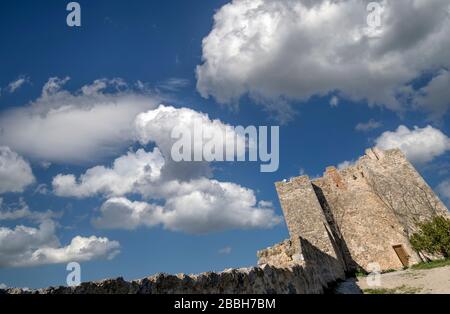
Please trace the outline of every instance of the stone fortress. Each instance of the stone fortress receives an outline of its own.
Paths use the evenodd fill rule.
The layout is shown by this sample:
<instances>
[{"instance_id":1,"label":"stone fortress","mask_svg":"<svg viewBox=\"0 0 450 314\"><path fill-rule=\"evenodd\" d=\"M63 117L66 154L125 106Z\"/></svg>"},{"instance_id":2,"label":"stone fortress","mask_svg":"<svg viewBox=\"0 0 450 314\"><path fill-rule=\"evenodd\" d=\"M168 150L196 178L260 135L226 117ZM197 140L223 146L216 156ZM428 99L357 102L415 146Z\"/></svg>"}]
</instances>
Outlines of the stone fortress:
<instances>
[{"instance_id":1,"label":"stone fortress","mask_svg":"<svg viewBox=\"0 0 450 314\"><path fill-rule=\"evenodd\" d=\"M319 263L320 270L331 277L342 277L342 272L351 273L358 270L377 271L400 269L422 261L425 256L419 256L412 248L409 241L410 236L416 231L417 223L438 215L449 215L448 210L400 150L396 149L383 151L372 147L352 165L344 169L339 170L334 167L328 167L321 178L311 179L307 176L302 176L276 183L276 188L289 231L290 239L267 249L258 252L259 265L267 264L278 267L287 267L297 264Z\"/></svg>"},{"instance_id":2,"label":"stone fortress","mask_svg":"<svg viewBox=\"0 0 450 314\"><path fill-rule=\"evenodd\" d=\"M156 294L222 293L233 294L312 294L324 293L338 282L357 270L376 271L401 268L421 261L423 257L414 252L409 242L410 235L416 231L417 223L437 215L449 215L448 210L399 149L383 151L372 148L354 164L341 170L329 166L322 178L313 179L303 176L276 183L276 187L289 231L290 239L258 252L258 267L230 269L218 273L208 272L196 275L179 275L158 274L137 280L126 281L122 278L83 283L76 287L54 287L34 290L14 289L0 289L0 293L21 294L35 293L42 294Z\"/></svg>"}]
</instances>

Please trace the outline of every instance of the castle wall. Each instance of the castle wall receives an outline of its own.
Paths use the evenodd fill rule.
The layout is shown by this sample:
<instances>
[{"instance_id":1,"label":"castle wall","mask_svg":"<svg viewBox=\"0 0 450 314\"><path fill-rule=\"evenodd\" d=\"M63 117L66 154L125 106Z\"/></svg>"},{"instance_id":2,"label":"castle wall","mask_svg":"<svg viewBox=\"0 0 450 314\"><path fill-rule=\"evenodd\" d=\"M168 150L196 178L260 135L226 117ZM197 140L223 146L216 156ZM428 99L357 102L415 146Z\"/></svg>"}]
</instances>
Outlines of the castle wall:
<instances>
[{"instance_id":1,"label":"castle wall","mask_svg":"<svg viewBox=\"0 0 450 314\"><path fill-rule=\"evenodd\" d=\"M293 260L301 260L310 268L316 269L322 276L326 282L331 281L335 278L343 276L345 269L339 250L336 245L333 233L328 223L314 190L314 188L308 176L301 176L285 182L277 182L276 187L289 231L291 244L288 244L296 250L298 258ZM273 264L273 259L280 258L280 253L271 258ZM275 251L286 248L286 246L280 246ZM321 258L317 258L319 253Z\"/></svg>"},{"instance_id":2,"label":"castle wall","mask_svg":"<svg viewBox=\"0 0 450 314\"><path fill-rule=\"evenodd\" d=\"M278 182L275 184L285 218L288 227L291 240L295 243L299 237L307 240L313 245L325 253L336 258L337 256L328 234L327 222L308 176L301 176L285 182Z\"/></svg>"},{"instance_id":3,"label":"castle wall","mask_svg":"<svg viewBox=\"0 0 450 314\"><path fill-rule=\"evenodd\" d=\"M367 152L369 157L364 163L368 173L368 183L373 193L378 196L385 206L394 212L400 222L404 226L406 234L410 235L417 230L417 223L423 221L428 220L436 215L450 215L446 207L422 177L399 149L395 149L384 151L376 149L372 149ZM377 155L371 156L370 151Z\"/></svg>"},{"instance_id":4,"label":"castle wall","mask_svg":"<svg viewBox=\"0 0 450 314\"><path fill-rule=\"evenodd\" d=\"M369 189L363 174L363 169L356 169L359 171L348 171L342 175L335 169L329 168L322 179L314 181L314 184L320 188L325 197L325 201L334 218L335 224L347 248L348 260L352 261L352 268L359 267L368 271L372 270L370 263L378 263L381 270L392 269L398 269L403 266L392 246L401 244L409 255L414 256L402 226L392 211L385 207Z\"/></svg>"},{"instance_id":5,"label":"castle wall","mask_svg":"<svg viewBox=\"0 0 450 314\"><path fill-rule=\"evenodd\" d=\"M377 263L382 270L401 268L406 261L409 265L421 262L420 258L410 246L409 237L417 229L417 222L426 220L435 215L449 215L448 210L399 149L383 151L374 148L368 150L355 164L341 170L329 166L322 177L311 182L307 176L298 177L287 181L275 183L293 244L297 239L304 240L327 255L341 262L343 269L350 270L360 267L366 270L371 270L371 263ZM277 262L290 263L286 245L282 245L273 250L265 251L260 259L276 265ZM398 254L399 250L404 252L403 264ZM304 257L304 248L300 245L300 251Z\"/></svg>"}]
</instances>

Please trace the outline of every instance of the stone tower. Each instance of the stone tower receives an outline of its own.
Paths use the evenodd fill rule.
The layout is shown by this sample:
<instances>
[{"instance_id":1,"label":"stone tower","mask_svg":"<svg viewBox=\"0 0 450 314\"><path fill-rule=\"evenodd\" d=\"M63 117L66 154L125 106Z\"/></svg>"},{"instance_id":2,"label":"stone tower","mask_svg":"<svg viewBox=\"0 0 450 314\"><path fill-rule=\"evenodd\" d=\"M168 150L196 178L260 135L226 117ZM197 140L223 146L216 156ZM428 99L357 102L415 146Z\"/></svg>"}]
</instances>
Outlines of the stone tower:
<instances>
[{"instance_id":1,"label":"stone tower","mask_svg":"<svg viewBox=\"0 0 450 314\"><path fill-rule=\"evenodd\" d=\"M290 234L290 241L286 241L273 247L259 252L260 263L277 264L281 266L304 261L304 249L301 241L305 241L332 259L346 271L353 271L358 268L370 271L377 270L397 269L420 262L421 258L412 249L409 240L410 235L415 232L417 223L428 219L436 215L449 215L448 210L400 150L396 149L384 151L373 148L367 150L365 155L352 165L344 169L339 170L334 167L328 167L321 178L310 180L307 176L297 177L290 180L276 183L276 188Z\"/></svg>"}]
</instances>

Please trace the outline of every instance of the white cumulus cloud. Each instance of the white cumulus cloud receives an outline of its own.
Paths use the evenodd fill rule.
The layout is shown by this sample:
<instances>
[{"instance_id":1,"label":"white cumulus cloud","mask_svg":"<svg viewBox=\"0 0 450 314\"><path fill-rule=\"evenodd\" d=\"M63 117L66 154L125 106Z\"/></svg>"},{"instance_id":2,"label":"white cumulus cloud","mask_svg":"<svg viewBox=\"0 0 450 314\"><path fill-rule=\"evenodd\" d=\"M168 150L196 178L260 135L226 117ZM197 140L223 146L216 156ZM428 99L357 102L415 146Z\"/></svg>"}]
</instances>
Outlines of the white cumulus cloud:
<instances>
[{"instance_id":1,"label":"white cumulus cloud","mask_svg":"<svg viewBox=\"0 0 450 314\"><path fill-rule=\"evenodd\" d=\"M239 135L232 130L227 133L227 127L232 127L217 119L211 120L208 115L188 108L175 108L171 106L160 105L158 108L139 114L136 119L135 124L137 134L139 141L143 144L154 142L161 149L165 156L170 156L171 149L173 145L178 139L172 137L172 130L176 127L181 129L190 131L192 136L193 141L195 128L201 126L204 134L200 134L199 143L192 142L192 152L194 155L196 150L202 149L204 144L208 141L205 137L208 137L217 142L222 144L224 152L230 150L235 151L235 143L239 141L239 144L245 146L244 138Z\"/></svg>"},{"instance_id":2,"label":"white cumulus cloud","mask_svg":"<svg viewBox=\"0 0 450 314\"><path fill-rule=\"evenodd\" d=\"M32 253L32 260L25 264L35 263L38 264L43 263L48 264L65 263L73 261L81 262L101 258L112 259L118 254L120 245L117 241L111 241L107 238L93 236L87 237L75 236L67 246L61 247L44 247L38 249Z\"/></svg>"},{"instance_id":3,"label":"white cumulus cloud","mask_svg":"<svg viewBox=\"0 0 450 314\"><path fill-rule=\"evenodd\" d=\"M35 180L32 170L28 162L8 147L0 146L0 193L11 192L22 192L28 185L32 184Z\"/></svg>"},{"instance_id":4,"label":"white cumulus cloud","mask_svg":"<svg viewBox=\"0 0 450 314\"><path fill-rule=\"evenodd\" d=\"M72 93L61 88L69 79L51 78L43 88L41 96L29 105L11 109L0 113L0 145L5 145L24 156L48 162L79 163L100 161L104 158L116 155L134 141L134 130L133 121L138 113L154 108L158 102L155 97L145 93L137 93L132 90L124 89L121 79L107 80L98 80L90 85L83 86L80 91Z\"/></svg>"},{"instance_id":5,"label":"white cumulus cloud","mask_svg":"<svg viewBox=\"0 0 450 314\"><path fill-rule=\"evenodd\" d=\"M66 175L60 174L53 178L52 184L55 194L61 196L72 196L81 198L96 195L94 194L121 195L134 192L139 185L147 184L155 181L161 176L161 169L164 165L164 160L158 148L154 148L153 152L147 152L142 149L140 149L135 152L129 152L125 155L115 159L111 168L103 166L97 166L89 169L77 179L74 175L70 174Z\"/></svg>"},{"instance_id":6,"label":"white cumulus cloud","mask_svg":"<svg viewBox=\"0 0 450 314\"><path fill-rule=\"evenodd\" d=\"M218 102L234 105L246 94L282 116L285 109L285 101L294 100L305 101L315 95L327 95L337 92L340 98L344 97L356 101L365 100L371 105L380 105L395 110L401 110L406 104L401 101L399 96L412 80L420 77L424 72L448 68L450 64L449 54L450 46L450 21L447 10L449 0L411 0L379 1L382 8L381 24L376 37L367 22L368 15L367 4L371 1L349 0L336 1L330 0L289 0L285 1L269 0L234 0L221 8L214 16L214 26L203 42L202 64L197 67L197 88L203 97L213 96ZM448 111L448 105L439 104L445 100L429 97L427 101L421 101L429 110Z\"/></svg>"},{"instance_id":7,"label":"white cumulus cloud","mask_svg":"<svg viewBox=\"0 0 450 314\"><path fill-rule=\"evenodd\" d=\"M113 258L119 251L120 244L115 241L111 241L106 238L75 236L67 246L61 246L58 239L55 234L56 227L54 221L48 220L43 222L36 228L19 225L12 229L4 227L0 227L0 267L25 267L49 264L65 263L73 261L81 262L99 258Z\"/></svg>"},{"instance_id":8,"label":"white cumulus cloud","mask_svg":"<svg viewBox=\"0 0 450 314\"><path fill-rule=\"evenodd\" d=\"M234 183L217 181L204 178L187 182L178 183L177 193L167 198L165 205L165 213L163 217L163 224L168 230L183 231L190 233L204 233L229 229L269 228L274 226L281 222L281 218L274 213L273 205L269 202L262 201L258 202L253 190L246 188Z\"/></svg>"},{"instance_id":9,"label":"white cumulus cloud","mask_svg":"<svg viewBox=\"0 0 450 314\"><path fill-rule=\"evenodd\" d=\"M109 199L100 207L100 215L93 220L93 224L100 228L134 229L139 227L160 225L169 230L191 233L204 233L228 229L265 228L274 226L282 220L274 212L272 204L262 201L257 201L254 191L231 182L221 182L210 178L212 172L208 162L174 162L171 157L171 147L176 140L171 137L173 129L178 126L185 130L194 130L196 126L202 125L204 131L210 134L214 143L219 137L224 138L225 142L219 141L225 150L234 148L235 143L239 140L245 151L246 143L243 136L232 130L228 132L228 126L219 120L212 120L205 114L186 108L177 108L161 105L158 108L139 114L135 122L135 135L142 145L152 143L156 145L153 152L147 153L142 149L117 158L111 167L97 166L89 169L78 178L71 174L59 174L53 180L53 190L58 196L83 198L99 194ZM123 197L131 194L140 195L146 202L131 201ZM204 143L201 137L198 142L192 141L194 154Z\"/></svg>"},{"instance_id":10,"label":"white cumulus cloud","mask_svg":"<svg viewBox=\"0 0 450 314\"><path fill-rule=\"evenodd\" d=\"M417 163L423 163L428 162L450 150L450 138L438 129L428 126L423 128L415 127L411 129L401 124L395 131L387 131L383 133L375 140L376 146L382 149L386 149L399 148L403 151L410 161Z\"/></svg>"},{"instance_id":11,"label":"white cumulus cloud","mask_svg":"<svg viewBox=\"0 0 450 314\"><path fill-rule=\"evenodd\" d=\"M206 161L188 162L183 161L179 162L173 162L172 157L172 148L175 143L179 142L179 138L172 137L172 131L176 128L185 134L191 135L191 160L195 160L193 156L198 155L204 160L202 153L209 143L211 147L222 148L222 157L227 152L234 152L233 156L242 156L245 152L246 147L256 144L250 141L247 144L245 138L231 129L231 126L217 119L212 119L206 114L187 108L175 108L171 106L160 105L158 108L139 114L136 119L135 124L135 128L138 140L144 145L150 143L155 143L160 149L165 158L166 162L164 173L164 177L168 179L177 179L188 180L193 178L211 175L211 169ZM200 127L203 133L197 138L195 129ZM244 147L239 153L235 147Z\"/></svg>"},{"instance_id":12,"label":"white cumulus cloud","mask_svg":"<svg viewBox=\"0 0 450 314\"><path fill-rule=\"evenodd\" d=\"M145 202L132 202L123 198L114 198L106 201L100 209L100 216L94 219L94 224L102 228L125 229L134 229L141 226L154 226L160 224L166 229L174 231L180 231L193 234L201 234L232 229L269 228L274 226L281 222L281 218L275 215L272 204L268 202L257 202L253 191L233 183L219 181L204 178L185 182L170 181L165 189L166 199L164 206L153 205Z\"/></svg>"},{"instance_id":13,"label":"white cumulus cloud","mask_svg":"<svg viewBox=\"0 0 450 314\"><path fill-rule=\"evenodd\" d=\"M147 226L149 227L154 226L160 223L160 218L162 211L162 207L143 202L134 202L122 197L108 199L101 207L100 212L101 216L94 218L93 223L96 227L104 229L123 229L132 230L142 226Z\"/></svg>"}]
</instances>

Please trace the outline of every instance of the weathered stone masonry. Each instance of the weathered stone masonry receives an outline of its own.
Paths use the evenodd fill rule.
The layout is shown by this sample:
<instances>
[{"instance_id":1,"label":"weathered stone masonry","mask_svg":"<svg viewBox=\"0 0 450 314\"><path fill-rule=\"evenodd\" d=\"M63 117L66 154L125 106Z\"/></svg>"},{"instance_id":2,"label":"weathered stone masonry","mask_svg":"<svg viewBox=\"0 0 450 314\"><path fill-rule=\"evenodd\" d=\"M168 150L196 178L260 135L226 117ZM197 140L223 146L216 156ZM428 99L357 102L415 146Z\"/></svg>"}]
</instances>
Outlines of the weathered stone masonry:
<instances>
[{"instance_id":1,"label":"weathered stone masonry","mask_svg":"<svg viewBox=\"0 0 450 314\"><path fill-rule=\"evenodd\" d=\"M358 269L371 270L375 262L382 270L396 269L420 262L422 258L413 251L409 242L409 237L416 230L417 222L425 220L437 215L449 215L448 210L399 149L384 151L374 148L368 150L355 164L341 170L329 166L321 178L311 180L306 176L297 177L290 180L276 183L276 187L289 231L291 240L259 252L259 263L280 266L305 262L304 249L301 244L303 239L336 261L335 266L349 272ZM337 271L334 267L330 271Z\"/></svg>"},{"instance_id":2,"label":"weathered stone masonry","mask_svg":"<svg viewBox=\"0 0 450 314\"><path fill-rule=\"evenodd\" d=\"M33 290L26 290L13 288L0 290L0 294L318 294L323 293L329 282L325 282L317 269L293 264L293 267L281 268L265 265L261 267L231 269L218 273L210 272L194 275L178 274L180 275L158 274L139 280L127 281L122 278L111 279L94 282L86 282L76 287L55 287Z\"/></svg>"}]
</instances>

